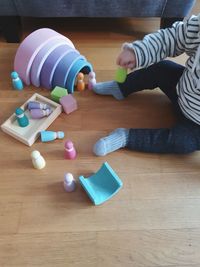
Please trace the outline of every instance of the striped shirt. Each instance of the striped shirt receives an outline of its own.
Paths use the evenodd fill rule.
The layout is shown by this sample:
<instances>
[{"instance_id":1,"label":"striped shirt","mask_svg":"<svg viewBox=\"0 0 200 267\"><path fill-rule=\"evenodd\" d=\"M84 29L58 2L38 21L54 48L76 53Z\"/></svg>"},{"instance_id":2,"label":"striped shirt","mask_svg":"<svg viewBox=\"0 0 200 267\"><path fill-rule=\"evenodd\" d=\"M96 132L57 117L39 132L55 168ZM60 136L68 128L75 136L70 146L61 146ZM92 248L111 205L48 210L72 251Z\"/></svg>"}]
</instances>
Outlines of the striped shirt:
<instances>
[{"instance_id":1,"label":"striped shirt","mask_svg":"<svg viewBox=\"0 0 200 267\"><path fill-rule=\"evenodd\" d=\"M154 63L156 63L168 57L175 57L185 52L189 56L185 65L185 69L176 87L177 91L179 105L184 115L191 120L200 125L200 14L197 16L193 16L186 21L174 23L171 28L163 29L151 34L146 35L142 41L136 41L132 43L125 43L123 47L133 50L135 52L136 60L136 68L145 68Z\"/></svg>"}]
</instances>

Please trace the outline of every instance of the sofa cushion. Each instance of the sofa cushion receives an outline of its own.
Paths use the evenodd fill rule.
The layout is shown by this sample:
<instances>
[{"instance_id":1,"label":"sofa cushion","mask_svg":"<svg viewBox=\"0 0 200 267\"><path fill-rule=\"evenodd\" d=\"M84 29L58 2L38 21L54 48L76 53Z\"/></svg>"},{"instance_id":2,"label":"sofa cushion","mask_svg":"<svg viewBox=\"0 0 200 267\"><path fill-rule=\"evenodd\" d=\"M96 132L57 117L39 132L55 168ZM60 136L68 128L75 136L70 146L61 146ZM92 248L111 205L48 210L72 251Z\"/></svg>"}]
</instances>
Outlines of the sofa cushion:
<instances>
[{"instance_id":1,"label":"sofa cushion","mask_svg":"<svg viewBox=\"0 0 200 267\"><path fill-rule=\"evenodd\" d=\"M29 0L31 1L23 0L0 0L1 4L0 15L14 15L36 17L160 17L164 14L171 17L184 17L192 6L195 0L175 0L177 1L169 0L101 0L91 0L87 1L79 0L42 0Z\"/></svg>"}]
</instances>

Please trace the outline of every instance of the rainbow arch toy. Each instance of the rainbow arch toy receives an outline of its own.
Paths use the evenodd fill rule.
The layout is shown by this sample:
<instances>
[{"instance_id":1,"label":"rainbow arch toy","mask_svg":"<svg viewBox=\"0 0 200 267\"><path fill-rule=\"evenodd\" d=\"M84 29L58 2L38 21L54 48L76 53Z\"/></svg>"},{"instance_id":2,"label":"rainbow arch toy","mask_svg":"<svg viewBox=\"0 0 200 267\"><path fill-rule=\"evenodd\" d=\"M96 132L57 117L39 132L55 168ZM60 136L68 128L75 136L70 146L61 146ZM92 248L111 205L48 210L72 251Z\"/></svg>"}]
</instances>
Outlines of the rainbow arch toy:
<instances>
[{"instance_id":1,"label":"rainbow arch toy","mask_svg":"<svg viewBox=\"0 0 200 267\"><path fill-rule=\"evenodd\" d=\"M75 47L71 40L55 31L51 29L47 28L42 28L33 32L24 39L20 45L16 53L14 61L14 70L18 73L20 77L27 86L31 84L37 87L41 86L46 88L50 90L54 88L55 86L59 86L67 89L69 93L73 93L75 80L77 75L80 71L86 74L93 70L92 66L87 60Z\"/></svg>"}]
</instances>

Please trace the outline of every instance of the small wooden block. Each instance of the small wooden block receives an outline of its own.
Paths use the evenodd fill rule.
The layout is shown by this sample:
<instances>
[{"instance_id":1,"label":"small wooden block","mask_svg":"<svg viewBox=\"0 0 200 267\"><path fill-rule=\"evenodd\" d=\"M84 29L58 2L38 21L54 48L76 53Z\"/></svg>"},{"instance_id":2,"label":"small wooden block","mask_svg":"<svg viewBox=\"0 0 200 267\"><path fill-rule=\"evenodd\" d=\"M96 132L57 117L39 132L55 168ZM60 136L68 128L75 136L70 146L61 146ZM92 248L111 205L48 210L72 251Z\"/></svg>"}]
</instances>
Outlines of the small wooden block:
<instances>
[{"instance_id":1,"label":"small wooden block","mask_svg":"<svg viewBox=\"0 0 200 267\"><path fill-rule=\"evenodd\" d=\"M36 140L40 135L40 132L46 130L51 124L60 114L62 111L62 106L47 98L36 93L21 106L21 108L24 109L25 113L29 120L29 125L26 127L20 127L17 122L17 119L15 113L14 113L1 125L1 129L6 133L12 136L12 137L29 146L31 146ZM31 118L30 113L28 109L28 103L31 101L37 101L44 104L48 104L52 110L52 113L47 117L45 117L41 119L35 120Z\"/></svg>"},{"instance_id":2,"label":"small wooden block","mask_svg":"<svg viewBox=\"0 0 200 267\"><path fill-rule=\"evenodd\" d=\"M62 106L65 113L68 114L76 110L77 108L77 102L75 98L70 94L66 95L68 96L64 96L60 98L60 103Z\"/></svg>"},{"instance_id":3,"label":"small wooden block","mask_svg":"<svg viewBox=\"0 0 200 267\"><path fill-rule=\"evenodd\" d=\"M51 95L52 100L59 103L60 98L64 96L68 95L68 93L67 89L62 87L57 86L52 90Z\"/></svg>"},{"instance_id":4,"label":"small wooden block","mask_svg":"<svg viewBox=\"0 0 200 267\"><path fill-rule=\"evenodd\" d=\"M120 67L118 67L118 68L115 75L115 81L119 83L123 83L126 79L127 75L127 69Z\"/></svg>"}]
</instances>

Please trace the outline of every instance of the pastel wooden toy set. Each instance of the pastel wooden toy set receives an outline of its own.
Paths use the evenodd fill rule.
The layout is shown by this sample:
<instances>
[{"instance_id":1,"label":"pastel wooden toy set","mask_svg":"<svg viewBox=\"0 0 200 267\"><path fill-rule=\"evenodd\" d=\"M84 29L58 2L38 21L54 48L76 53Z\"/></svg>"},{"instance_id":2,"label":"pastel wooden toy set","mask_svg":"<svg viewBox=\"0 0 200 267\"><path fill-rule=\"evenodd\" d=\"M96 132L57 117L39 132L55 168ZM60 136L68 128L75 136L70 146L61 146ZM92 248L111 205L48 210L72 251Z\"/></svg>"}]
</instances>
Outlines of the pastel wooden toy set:
<instances>
[{"instance_id":1,"label":"pastel wooden toy set","mask_svg":"<svg viewBox=\"0 0 200 267\"><path fill-rule=\"evenodd\" d=\"M88 62L86 58L80 54L78 50L75 49L74 45L71 40L64 36L51 29L46 28L42 28L33 32L25 38L19 47L16 53L14 61L14 69L19 75L19 76L26 85L32 84L37 87L41 86L46 88L50 90L57 86L67 88L68 93L73 93L74 89L74 85L77 74L81 71L85 74L89 74L92 70L92 65Z\"/></svg>"},{"instance_id":2,"label":"pastel wooden toy set","mask_svg":"<svg viewBox=\"0 0 200 267\"><path fill-rule=\"evenodd\" d=\"M33 32L23 40L16 53L14 61L14 72L11 73L12 82L15 89L19 90L23 90L23 82L27 85L32 84L37 87L42 86L48 89L52 89L51 94L52 101L38 94L35 94L20 107L17 108L14 114L1 125L2 130L25 144L31 146L39 136L40 132L45 130L59 115L62 111L62 105L63 107L63 111L68 114L77 109L77 103L74 97L67 94L72 92L73 94L76 77L81 71L83 76L90 73L93 70L91 65L84 56L80 55L79 51L75 49L74 45L71 40L53 30L47 28L43 28ZM46 134L44 140L51 138Z\"/></svg>"},{"instance_id":3,"label":"pastel wooden toy set","mask_svg":"<svg viewBox=\"0 0 200 267\"><path fill-rule=\"evenodd\" d=\"M40 135L40 132L46 130L55 119L61 114L62 110L62 106L59 104L47 98L36 93L31 97L20 107L24 112L24 113L28 119L29 123L26 127L20 127L16 114L14 113L1 125L1 129L8 134L25 144L29 146L31 146L36 140ZM32 118L31 114L29 108L28 110L29 103L34 102L39 102L44 105L47 105L51 110L51 115L50 113L48 117L45 116L39 119L36 119Z\"/></svg>"},{"instance_id":4,"label":"pastel wooden toy set","mask_svg":"<svg viewBox=\"0 0 200 267\"><path fill-rule=\"evenodd\" d=\"M13 87L17 90L23 90L23 82L27 85L31 84L37 87L42 86L50 90L53 89L50 95L52 100L49 99L36 93L21 106L16 108L14 113L1 125L1 129L8 134L26 145L31 146L40 135L42 143L53 141L56 139L63 139L65 135L63 131L45 131L50 125L60 114L63 110L67 115L77 109L77 103L72 94L74 90L74 85L77 81L77 90L82 92L85 88L84 74L88 74L88 89L92 89L96 82L95 74L90 63L75 48L72 42L66 37L50 29L45 28L35 31L25 38L19 47L16 53L14 63L14 72L11 73ZM86 179L82 176L78 177L81 185L95 205L100 205L116 194L122 186L122 181L106 161L97 172ZM77 156L76 148L71 140L66 140L64 144L64 159L69 160L74 160ZM43 169L46 165L46 161L38 150L34 150L31 154L32 165L36 169ZM75 190L76 186L76 182L71 173L66 173L64 177L64 188L66 192L71 192ZM126 72L119 72L118 74L120 81L125 78Z\"/></svg>"}]
</instances>

